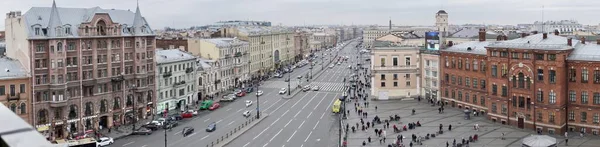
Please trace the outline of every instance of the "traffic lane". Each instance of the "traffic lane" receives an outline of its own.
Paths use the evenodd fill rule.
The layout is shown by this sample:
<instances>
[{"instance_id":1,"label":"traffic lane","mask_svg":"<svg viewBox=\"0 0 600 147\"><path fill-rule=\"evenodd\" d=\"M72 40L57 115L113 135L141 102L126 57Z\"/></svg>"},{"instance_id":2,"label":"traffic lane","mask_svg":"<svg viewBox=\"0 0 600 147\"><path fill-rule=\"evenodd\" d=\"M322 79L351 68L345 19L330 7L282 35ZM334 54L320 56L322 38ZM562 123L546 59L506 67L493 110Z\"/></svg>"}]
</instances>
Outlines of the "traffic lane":
<instances>
[{"instance_id":1,"label":"traffic lane","mask_svg":"<svg viewBox=\"0 0 600 147\"><path fill-rule=\"evenodd\" d=\"M260 123L255 126L239 137L233 141L227 146L238 147L244 147L248 146L252 147L255 146L259 146L258 143L261 143L256 139L264 138L264 133L270 130L270 127L277 119L285 114L286 116L292 110L288 109L292 106L298 105L298 103L307 97L309 93L304 93L295 96L291 99L284 101L286 102L280 105L287 109L284 109L287 111L280 110L274 111L276 110L270 111L269 116ZM262 145L264 144L259 144Z\"/></svg>"},{"instance_id":2,"label":"traffic lane","mask_svg":"<svg viewBox=\"0 0 600 147\"><path fill-rule=\"evenodd\" d=\"M270 133L264 136L266 140L260 142L265 144L262 146L279 146L283 145L288 142L291 142L294 137L298 137L295 135L303 135L298 133L299 129L303 128L306 123L312 121L306 119L306 116L311 115L313 109L313 105L318 106L317 102L328 94L324 93L318 92L310 92L306 95L312 95L310 99L306 101L301 101L298 105L290 107L291 108L287 110L298 110L293 113L293 111L287 115L279 116L284 120L288 121L283 121L276 125L271 127L273 132L279 130L275 133ZM267 138L271 138L268 141Z\"/></svg>"},{"instance_id":3,"label":"traffic lane","mask_svg":"<svg viewBox=\"0 0 600 147\"><path fill-rule=\"evenodd\" d=\"M241 107L245 107L245 100L251 100L252 95L246 95L246 96L238 98L234 101L224 107L209 112L204 115L196 117L191 120L187 120L180 122L179 127L174 128L173 131L168 131L171 132L167 134L167 139L171 142L181 139L182 135L180 134L183 127L180 126L189 126L194 128L197 130L201 130L214 121L215 122L230 122L234 121L239 118L231 117L234 115L230 115L227 117L223 117L233 112L229 112L234 110L241 115L240 111ZM157 133L159 131L147 136L131 136L115 141L115 145L140 146L159 140L164 142L164 133ZM273 90L263 90L266 95L277 93ZM206 135L204 132L197 135ZM228 101L223 103L229 103Z\"/></svg>"},{"instance_id":4,"label":"traffic lane","mask_svg":"<svg viewBox=\"0 0 600 147\"><path fill-rule=\"evenodd\" d=\"M287 132L291 132L293 131L292 135L287 138L286 142L281 142L283 140L278 140L284 145L289 146L295 146L306 143L313 134L313 130L317 128L323 118L327 119L331 116L331 112L323 111L328 109L339 94L335 93L325 93L325 96L319 97L319 101L316 105L305 108L300 116L296 118L302 121L298 127L291 127L292 130L288 129L283 131ZM328 122L322 122L326 124ZM276 145L282 145L281 143Z\"/></svg>"},{"instance_id":5,"label":"traffic lane","mask_svg":"<svg viewBox=\"0 0 600 147\"><path fill-rule=\"evenodd\" d=\"M331 130L337 130L335 129L340 127L339 126L336 120L338 120L335 118L339 117L339 114L334 114L331 109L334 101L336 100L332 98L327 107L321 107L316 109L319 110L323 110L321 114L320 115L318 114L314 116L316 119L317 115L319 121L313 127L309 134L303 141L304 141L303 145L308 147L317 146L327 146L328 142L328 138L335 134L329 133L333 131ZM339 97L339 93L338 92L335 97Z\"/></svg>"}]
</instances>

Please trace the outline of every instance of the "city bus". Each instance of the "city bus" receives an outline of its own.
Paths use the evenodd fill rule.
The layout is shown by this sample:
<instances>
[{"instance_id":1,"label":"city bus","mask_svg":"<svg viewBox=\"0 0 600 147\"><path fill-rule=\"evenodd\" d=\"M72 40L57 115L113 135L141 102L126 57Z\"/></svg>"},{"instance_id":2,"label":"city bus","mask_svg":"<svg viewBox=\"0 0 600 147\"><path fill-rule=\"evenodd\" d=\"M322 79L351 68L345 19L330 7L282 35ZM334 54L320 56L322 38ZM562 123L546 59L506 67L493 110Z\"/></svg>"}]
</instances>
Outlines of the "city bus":
<instances>
[{"instance_id":1,"label":"city bus","mask_svg":"<svg viewBox=\"0 0 600 147\"><path fill-rule=\"evenodd\" d=\"M96 147L98 146L97 141L93 138L82 138L84 139L74 140L57 140L56 143L55 147Z\"/></svg>"},{"instance_id":2,"label":"city bus","mask_svg":"<svg viewBox=\"0 0 600 147\"><path fill-rule=\"evenodd\" d=\"M337 100L333 103L332 110L333 113L339 113L340 111L341 101L339 99L335 99Z\"/></svg>"}]
</instances>

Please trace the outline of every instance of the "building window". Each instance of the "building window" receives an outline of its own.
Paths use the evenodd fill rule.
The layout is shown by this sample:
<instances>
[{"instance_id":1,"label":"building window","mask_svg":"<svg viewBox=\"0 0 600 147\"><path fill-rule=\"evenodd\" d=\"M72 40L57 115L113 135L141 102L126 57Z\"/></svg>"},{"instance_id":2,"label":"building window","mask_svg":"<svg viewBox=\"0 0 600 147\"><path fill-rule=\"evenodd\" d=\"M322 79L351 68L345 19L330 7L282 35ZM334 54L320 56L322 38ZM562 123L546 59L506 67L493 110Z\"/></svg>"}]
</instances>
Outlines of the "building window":
<instances>
[{"instance_id":1,"label":"building window","mask_svg":"<svg viewBox=\"0 0 600 147\"><path fill-rule=\"evenodd\" d=\"M454 90L452 90L451 97L453 99L457 98L456 97L456 94Z\"/></svg>"},{"instance_id":2,"label":"building window","mask_svg":"<svg viewBox=\"0 0 600 147\"><path fill-rule=\"evenodd\" d=\"M513 52L511 55L512 59L519 59L519 53L517 53Z\"/></svg>"},{"instance_id":3,"label":"building window","mask_svg":"<svg viewBox=\"0 0 600 147\"><path fill-rule=\"evenodd\" d=\"M410 81L406 81L406 86L411 86L411 85Z\"/></svg>"},{"instance_id":4,"label":"building window","mask_svg":"<svg viewBox=\"0 0 600 147\"><path fill-rule=\"evenodd\" d=\"M465 85L466 87L470 87L470 78L466 77L465 78Z\"/></svg>"},{"instance_id":5,"label":"building window","mask_svg":"<svg viewBox=\"0 0 600 147\"><path fill-rule=\"evenodd\" d=\"M555 122L555 112L549 112L548 115L549 113L549 117L548 122L553 123Z\"/></svg>"},{"instance_id":6,"label":"building window","mask_svg":"<svg viewBox=\"0 0 600 147\"><path fill-rule=\"evenodd\" d=\"M381 82L381 87L385 87L385 82Z\"/></svg>"},{"instance_id":7,"label":"building window","mask_svg":"<svg viewBox=\"0 0 600 147\"><path fill-rule=\"evenodd\" d=\"M492 95L497 95L497 86L498 85L494 84L492 86Z\"/></svg>"},{"instance_id":8,"label":"building window","mask_svg":"<svg viewBox=\"0 0 600 147\"><path fill-rule=\"evenodd\" d=\"M498 52L496 51L491 51L491 56L495 57L498 56Z\"/></svg>"},{"instance_id":9,"label":"building window","mask_svg":"<svg viewBox=\"0 0 600 147\"><path fill-rule=\"evenodd\" d=\"M528 53L523 53L523 59L530 59L530 54Z\"/></svg>"},{"instance_id":10,"label":"building window","mask_svg":"<svg viewBox=\"0 0 600 147\"><path fill-rule=\"evenodd\" d=\"M491 112L493 113L497 113L497 108L496 103L492 103L491 106L492 107L491 110L492 108Z\"/></svg>"},{"instance_id":11,"label":"building window","mask_svg":"<svg viewBox=\"0 0 600 147\"><path fill-rule=\"evenodd\" d=\"M486 72L487 67L485 62L483 60L481 63L481 72L484 73Z\"/></svg>"},{"instance_id":12,"label":"building window","mask_svg":"<svg viewBox=\"0 0 600 147\"><path fill-rule=\"evenodd\" d=\"M593 104L597 104L595 105L600 104L600 93L596 92L593 94Z\"/></svg>"},{"instance_id":13,"label":"building window","mask_svg":"<svg viewBox=\"0 0 600 147\"><path fill-rule=\"evenodd\" d=\"M588 70L584 68L583 70L582 68L581 75L581 82L583 83L587 83L588 81Z\"/></svg>"},{"instance_id":14,"label":"building window","mask_svg":"<svg viewBox=\"0 0 600 147\"><path fill-rule=\"evenodd\" d=\"M491 73L492 77L497 77L497 65L492 65L491 69Z\"/></svg>"},{"instance_id":15,"label":"building window","mask_svg":"<svg viewBox=\"0 0 600 147\"><path fill-rule=\"evenodd\" d=\"M539 122L543 121L543 117L542 112L537 112L536 116L537 114L537 121L541 121Z\"/></svg>"},{"instance_id":16,"label":"building window","mask_svg":"<svg viewBox=\"0 0 600 147\"><path fill-rule=\"evenodd\" d=\"M449 97L449 93L448 95L449 92L447 88L444 90L444 95L445 97Z\"/></svg>"},{"instance_id":17,"label":"building window","mask_svg":"<svg viewBox=\"0 0 600 147\"><path fill-rule=\"evenodd\" d=\"M556 83L556 71L554 70L550 70L549 73L549 82L552 83Z\"/></svg>"},{"instance_id":18,"label":"building window","mask_svg":"<svg viewBox=\"0 0 600 147\"><path fill-rule=\"evenodd\" d=\"M386 61L384 57L381 57L380 60L381 67L385 67L385 61Z\"/></svg>"},{"instance_id":19,"label":"building window","mask_svg":"<svg viewBox=\"0 0 600 147\"><path fill-rule=\"evenodd\" d=\"M481 82L481 89L484 89L485 91L486 87L486 81L482 79L480 80Z\"/></svg>"},{"instance_id":20,"label":"building window","mask_svg":"<svg viewBox=\"0 0 600 147\"><path fill-rule=\"evenodd\" d=\"M462 59L459 59L458 62L458 69L462 69Z\"/></svg>"},{"instance_id":21,"label":"building window","mask_svg":"<svg viewBox=\"0 0 600 147\"><path fill-rule=\"evenodd\" d=\"M588 95L587 91L582 91L581 98L581 103L583 104L587 104L588 102Z\"/></svg>"},{"instance_id":22,"label":"building window","mask_svg":"<svg viewBox=\"0 0 600 147\"><path fill-rule=\"evenodd\" d=\"M549 103L551 104L555 104L556 102L556 93L552 91L549 93Z\"/></svg>"},{"instance_id":23,"label":"building window","mask_svg":"<svg viewBox=\"0 0 600 147\"><path fill-rule=\"evenodd\" d=\"M518 76L518 87L521 88L525 88L525 78L523 73L519 73Z\"/></svg>"},{"instance_id":24,"label":"building window","mask_svg":"<svg viewBox=\"0 0 600 147\"><path fill-rule=\"evenodd\" d=\"M408 57L405 57L405 60L406 64L405 62L406 66L410 66L411 64L411 60L410 59L412 58Z\"/></svg>"},{"instance_id":25,"label":"building window","mask_svg":"<svg viewBox=\"0 0 600 147\"><path fill-rule=\"evenodd\" d=\"M544 60L544 54L535 54L536 58L536 60Z\"/></svg>"},{"instance_id":26,"label":"building window","mask_svg":"<svg viewBox=\"0 0 600 147\"><path fill-rule=\"evenodd\" d=\"M507 105L506 104L502 104L501 106L502 108L501 112L502 110L501 114L506 115L507 115Z\"/></svg>"},{"instance_id":27,"label":"building window","mask_svg":"<svg viewBox=\"0 0 600 147\"><path fill-rule=\"evenodd\" d=\"M512 105L513 107L517 107L517 97L515 96L513 96L512 99L509 100L512 101Z\"/></svg>"},{"instance_id":28,"label":"building window","mask_svg":"<svg viewBox=\"0 0 600 147\"><path fill-rule=\"evenodd\" d=\"M555 61L556 59L556 54L548 54L548 60L551 61Z\"/></svg>"},{"instance_id":29,"label":"building window","mask_svg":"<svg viewBox=\"0 0 600 147\"><path fill-rule=\"evenodd\" d=\"M500 53L500 57L504 57L504 58L508 57L508 52L504 51L501 51Z\"/></svg>"},{"instance_id":30,"label":"building window","mask_svg":"<svg viewBox=\"0 0 600 147\"><path fill-rule=\"evenodd\" d=\"M503 85L502 88L502 96L504 97L508 96L508 93L507 86Z\"/></svg>"},{"instance_id":31,"label":"building window","mask_svg":"<svg viewBox=\"0 0 600 147\"><path fill-rule=\"evenodd\" d=\"M531 81L532 81L530 77L527 77L525 83L526 81L526 88L529 89L530 89L531 85Z\"/></svg>"},{"instance_id":32,"label":"building window","mask_svg":"<svg viewBox=\"0 0 600 147\"><path fill-rule=\"evenodd\" d=\"M543 103L544 99L543 92L542 90L538 90L537 93L537 101Z\"/></svg>"},{"instance_id":33,"label":"building window","mask_svg":"<svg viewBox=\"0 0 600 147\"><path fill-rule=\"evenodd\" d=\"M594 83L596 84L600 84L600 70L594 70Z\"/></svg>"},{"instance_id":34,"label":"building window","mask_svg":"<svg viewBox=\"0 0 600 147\"><path fill-rule=\"evenodd\" d=\"M572 102L576 102L576 92L572 90L570 91L569 92L569 101Z\"/></svg>"},{"instance_id":35,"label":"building window","mask_svg":"<svg viewBox=\"0 0 600 147\"><path fill-rule=\"evenodd\" d=\"M581 121L582 122L586 122L587 120L587 112L582 112L580 113Z\"/></svg>"},{"instance_id":36,"label":"building window","mask_svg":"<svg viewBox=\"0 0 600 147\"><path fill-rule=\"evenodd\" d=\"M518 98L519 106L520 108L524 108L525 106L525 98L521 96L519 97Z\"/></svg>"},{"instance_id":37,"label":"building window","mask_svg":"<svg viewBox=\"0 0 600 147\"><path fill-rule=\"evenodd\" d=\"M456 63L454 57L451 62L451 68L456 68Z\"/></svg>"},{"instance_id":38,"label":"building window","mask_svg":"<svg viewBox=\"0 0 600 147\"><path fill-rule=\"evenodd\" d=\"M465 61L465 70L469 70L470 68L470 62L467 58Z\"/></svg>"},{"instance_id":39,"label":"building window","mask_svg":"<svg viewBox=\"0 0 600 147\"><path fill-rule=\"evenodd\" d=\"M453 74L451 77L451 84L456 84L456 78Z\"/></svg>"},{"instance_id":40,"label":"building window","mask_svg":"<svg viewBox=\"0 0 600 147\"><path fill-rule=\"evenodd\" d=\"M512 87L515 88L517 87L517 81L516 76L513 75L511 79L512 83Z\"/></svg>"},{"instance_id":41,"label":"building window","mask_svg":"<svg viewBox=\"0 0 600 147\"><path fill-rule=\"evenodd\" d=\"M469 93L465 93L465 102L469 102L470 101L470 97Z\"/></svg>"},{"instance_id":42,"label":"building window","mask_svg":"<svg viewBox=\"0 0 600 147\"><path fill-rule=\"evenodd\" d=\"M462 101L462 91L458 91L458 100L461 101Z\"/></svg>"},{"instance_id":43,"label":"building window","mask_svg":"<svg viewBox=\"0 0 600 147\"><path fill-rule=\"evenodd\" d=\"M460 76L458 76L458 85L462 85L462 77Z\"/></svg>"},{"instance_id":44,"label":"building window","mask_svg":"<svg viewBox=\"0 0 600 147\"><path fill-rule=\"evenodd\" d=\"M393 82L393 86L396 87L398 87L398 82Z\"/></svg>"},{"instance_id":45,"label":"building window","mask_svg":"<svg viewBox=\"0 0 600 147\"><path fill-rule=\"evenodd\" d=\"M573 69L569 69L569 81L572 82L576 82L576 70L572 68Z\"/></svg>"},{"instance_id":46,"label":"building window","mask_svg":"<svg viewBox=\"0 0 600 147\"><path fill-rule=\"evenodd\" d=\"M380 77L381 80L386 80L385 75L386 74L381 74Z\"/></svg>"},{"instance_id":47,"label":"building window","mask_svg":"<svg viewBox=\"0 0 600 147\"><path fill-rule=\"evenodd\" d=\"M544 70L542 69L538 69L537 71L538 79L536 79L540 82L543 82L544 78Z\"/></svg>"},{"instance_id":48,"label":"building window","mask_svg":"<svg viewBox=\"0 0 600 147\"><path fill-rule=\"evenodd\" d=\"M26 89L25 85L26 84L20 84L20 90L19 88L20 93L25 93L26 90L25 87Z\"/></svg>"},{"instance_id":49,"label":"building window","mask_svg":"<svg viewBox=\"0 0 600 147\"><path fill-rule=\"evenodd\" d=\"M397 74L393 74L393 80L398 80L398 75Z\"/></svg>"},{"instance_id":50,"label":"building window","mask_svg":"<svg viewBox=\"0 0 600 147\"><path fill-rule=\"evenodd\" d=\"M600 121L600 115L597 113L595 113L593 117L593 123L598 124Z\"/></svg>"},{"instance_id":51,"label":"building window","mask_svg":"<svg viewBox=\"0 0 600 147\"><path fill-rule=\"evenodd\" d=\"M473 62L473 71L477 71L479 67L478 64L478 63L475 59Z\"/></svg>"},{"instance_id":52,"label":"building window","mask_svg":"<svg viewBox=\"0 0 600 147\"><path fill-rule=\"evenodd\" d=\"M397 57L393 57L393 66L398 66L398 58Z\"/></svg>"},{"instance_id":53,"label":"building window","mask_svg":"<svg viewBox=\"0 0 600 147\"><path fill-rule=\"evenodd\" d=\"M575 113L572 109L570 112L569 110L568 116L568 120L571 121L575 120Z\"/></svg>"},{"instance_id":54,"label":"building window","mask_svg":"<svg viewBox=\"0 0 600 147\"><path fill-rule=\"evenodd\" d=\"M473 104L477 104L478 99L477 101L478 98L477 95L473 95L472 99L473 97Z\"/></svg>"}]
</instances>

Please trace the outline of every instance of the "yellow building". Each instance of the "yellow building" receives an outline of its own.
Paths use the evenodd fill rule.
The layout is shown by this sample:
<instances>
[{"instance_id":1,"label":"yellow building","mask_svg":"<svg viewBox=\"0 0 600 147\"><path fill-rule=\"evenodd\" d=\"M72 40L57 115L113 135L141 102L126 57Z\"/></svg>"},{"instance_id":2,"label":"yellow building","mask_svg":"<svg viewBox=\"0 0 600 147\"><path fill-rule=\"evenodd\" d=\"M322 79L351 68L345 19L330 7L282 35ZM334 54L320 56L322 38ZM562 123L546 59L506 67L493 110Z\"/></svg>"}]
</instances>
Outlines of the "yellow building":
<instances>
[{"instance_id":1,"label":"yellow building","mask_svg":"<svg viewBox=\"0 0 600 147\"><path fill-rule=\"evenodd\" d=\"M212 38L210 39L188 39L188 51L194 55L206 59L215 61L215 67L218 72L219 86L217 87L217 91L221 91L233 88L234 87L241 87L243 83L248 81L251 77L248 71L252 68L247 64L250 56L249 49L249 43L236 38Z\"/></svg>"}]
</instances>

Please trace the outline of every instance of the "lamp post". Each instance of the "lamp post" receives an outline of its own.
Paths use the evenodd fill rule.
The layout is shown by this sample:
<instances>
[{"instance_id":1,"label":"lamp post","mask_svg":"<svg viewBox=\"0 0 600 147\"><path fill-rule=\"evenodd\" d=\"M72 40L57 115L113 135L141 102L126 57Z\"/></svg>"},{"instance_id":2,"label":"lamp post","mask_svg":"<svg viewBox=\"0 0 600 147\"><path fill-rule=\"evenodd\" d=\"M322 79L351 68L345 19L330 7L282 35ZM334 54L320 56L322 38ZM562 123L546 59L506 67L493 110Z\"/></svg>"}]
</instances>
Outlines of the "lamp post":
<instances>
[{"instance_id":1,"label":"lamp post","mask_svg":"<svg viewBox=\"0 0 600 147\"><path fill-rule=\"evenodd\" d=\"M260 82L260 79L256 79L255 82L257 92L256 95L257 102L256 109L257 113L256 118L259 119L260 117L259 105L260 105L259 97L260 95L258 94ZM262 63L261 65L261 71L263 71L264 70L262 66Z\"/></svg>"},{"instance_id":2,"label":"lamp post","mask_svg":"<svg viewBox=\"0 0 600 147\"><path fill-rule=\"evenodd\" d=\"M287 93L288 96L291 95L290 83L291 81L291 73L292 75L291 71L289 74L288 72L288 90L287 88L288 93L287 91L288 95ZM286 56L286 59L287 57L289 61L289 51L288 49ZM286 68L288 68L287 66Z\"/></svg>"},{"instance_id":3,"label":"lamp post","mask_svg":"<svg viewBox=\"0 0 600 147\"><path fill-rule=\"evenodd\" d=\"M133 116L133 124L132 131L135 131L137 120L137 115L135 109L136 111L136 99L135 94L131 94L132 96L132 101L133 105L132 109L134 110L132 110ZM131 93L135 93L135 91L136 85L134 84L130 86L130 89Z\"/></svg>"}]
</instances>

